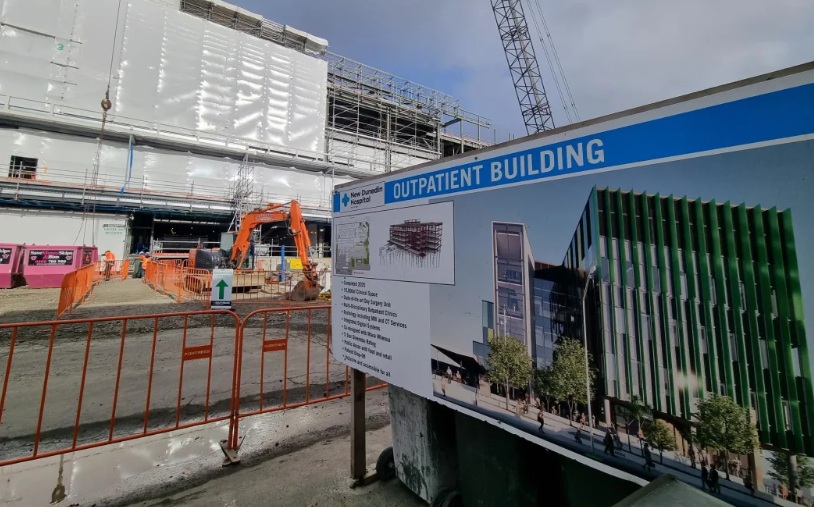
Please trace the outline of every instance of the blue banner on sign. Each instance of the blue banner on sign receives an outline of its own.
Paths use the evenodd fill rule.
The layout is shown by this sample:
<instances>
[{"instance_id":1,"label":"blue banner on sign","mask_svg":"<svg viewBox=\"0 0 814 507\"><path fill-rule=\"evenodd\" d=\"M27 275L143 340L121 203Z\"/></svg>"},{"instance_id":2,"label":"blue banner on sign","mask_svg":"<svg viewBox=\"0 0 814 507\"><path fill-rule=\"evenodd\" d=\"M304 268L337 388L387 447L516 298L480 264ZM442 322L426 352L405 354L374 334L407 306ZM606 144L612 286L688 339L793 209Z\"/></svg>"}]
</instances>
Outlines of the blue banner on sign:
<instances>
[{"instance_id":1,"label":"blue banner on sign","mask_svg":"<svg viewBox=\"0 0 814 507\"><path fill-rule=\"evenodd\" d=\"M413 175L385 183L385 204L439 196L621 166L769 141L814 133L814 83L769 93L572 139L430 172ZM334 213L341 210L340 195L334 194Z\"/></svg>"}]
</instances>

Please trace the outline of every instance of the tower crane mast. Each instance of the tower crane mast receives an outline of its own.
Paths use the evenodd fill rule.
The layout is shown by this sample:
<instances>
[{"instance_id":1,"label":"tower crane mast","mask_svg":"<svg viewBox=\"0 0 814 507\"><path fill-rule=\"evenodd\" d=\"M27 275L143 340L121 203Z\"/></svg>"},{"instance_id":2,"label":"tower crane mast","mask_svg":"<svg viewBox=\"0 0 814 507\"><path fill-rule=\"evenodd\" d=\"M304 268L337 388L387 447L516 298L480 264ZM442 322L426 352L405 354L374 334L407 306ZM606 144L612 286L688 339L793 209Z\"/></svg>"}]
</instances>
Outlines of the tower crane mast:
<instances>
[{"instance_id":1,"label":"tower crane mast","mask_svg":"<svg viewBox=\"0 0 814 507\"><path fill-rule=\"evenodd\" d=\"M528 135L553 129L554 123L550 104L547 96L522 5L520 0L490 0L493 11L525 125Z\"/></svg>"}]
</instances>

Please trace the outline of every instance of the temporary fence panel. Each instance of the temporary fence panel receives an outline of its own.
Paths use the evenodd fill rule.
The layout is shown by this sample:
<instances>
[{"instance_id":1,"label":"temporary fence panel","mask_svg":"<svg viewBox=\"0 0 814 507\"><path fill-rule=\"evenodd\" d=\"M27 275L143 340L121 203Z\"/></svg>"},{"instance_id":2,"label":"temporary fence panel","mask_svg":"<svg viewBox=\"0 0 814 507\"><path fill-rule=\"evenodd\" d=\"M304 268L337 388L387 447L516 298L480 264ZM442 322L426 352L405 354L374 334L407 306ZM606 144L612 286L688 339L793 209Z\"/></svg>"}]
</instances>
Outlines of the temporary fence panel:
<instances>
[{"instance_id":1,"label":"temporary fence panel","mask_svg":"<svg viewBox=\"0 0 814 507\"><path fill-rule=\"evenodd\" d=\"M72 313L74 307L83 301L88 296L99 279L99 273L97 267L91 264L66 274L62 279L56 317L59 318L67 312Z\"/></svg>"},{"instance_id":2,"label":"temporary fence panel","mask_svg":"<svg viewBox=\"0 0 814 507\"><path fill-rule=\"evenodd\" d=\"M175 298L179 303L185 300L185 291L184 287L185 281L185 270L190 268L186 268L181 264L170 261L151 261L151 260L142 265L145 271L144 280L149 286L158 292Z\"/></svg>"},{"instance_id":3,"label":"temporary fence panel","mask_svg":"<svg viewBox=\"0 0 814 507\"><path fill-rule=\"evenodd\" d=\"M67 312L71 315L74 307L84 301L90 294L96 284L103 280L125 280L128 276L130 265L129 260L118 260L116 261L99 261L95 264L90 264L66 274L62 279L56 317L59 318Z\"/></svg>"},{"instance_id":4,"label":"temporary fence panel","mask_svg":"<svg viewBox=\"0 0 814 507\"><path fill-rule=\"evenodd\" d=\"M244 417L298 407L345 397L350 394L349 369L334 358L331 347L330 305L319 306L263 309L251 313L244 318L241 327L241 337L235 382L235 413L230 424L229 444L232 449L238 448L239 421ZM386 387L384 383L371 377L368 381L368 390Z\"/></svg>"},{"instance_id":5,"label":"temporary fence panel","mask_svg":"<svg viewBox=\"0 0 814 507\"><path fill-rule=\"evenodd\" d=\"M3 382L0 398L0 433L4 441L0 455L0 465L9 464L227 419L232 413L235 360L240 327L238 317L232 312L199 311L170 314L0 325L0 365Z\"/></svg>"},{"instance_id":6,"label":"temporary fence panel","mask_svg":"<svg viewBox=\"0 0 814 507\"><path fill-rule=\"evenodd\" d=\"M288 295L304 277L302 271L258 270L235 270L232 289L232 300L233 304L252 303L265 303L275 306L292 306L293 302L288 299ZM145 266L145 280L154 290L175 298L178 302L199 301L208 308L212 278L212 271L187 267L166 261L148 262ZM317 274L321 282L328 279L328 273L320 270Z\"/></svg>"},{"instance_id":7,"label":"temporary fence panel","mask_svg":"<svg viewBox=\"0 0 814 507\"><path fill-rule=\"evenodd\" d=\"M335 360L331 348L330 305L265 309L252 312L242 322L234 312L206 311L0 325L0 373L3 377L0 405L1 466L229 419L228 447L237 450L240 419L244 417L346 397L350 394L349 369ZM380 380L368 378L368 391L386 386ZM163 270L148 265L154 276Z\"/></svg>"},{"instance_id":8,"label":"temporary fence panel","mask_svg":"<svg viewBox=\"0 0 814 507\"><path fill-rule=\"evenodd\" d=\"M130 266L130 260L123 260L107 261L103 260L98 262L98 269L100 278L105 280L118 279L124 280L128 277Z\"/></svg>"}]
</instances>

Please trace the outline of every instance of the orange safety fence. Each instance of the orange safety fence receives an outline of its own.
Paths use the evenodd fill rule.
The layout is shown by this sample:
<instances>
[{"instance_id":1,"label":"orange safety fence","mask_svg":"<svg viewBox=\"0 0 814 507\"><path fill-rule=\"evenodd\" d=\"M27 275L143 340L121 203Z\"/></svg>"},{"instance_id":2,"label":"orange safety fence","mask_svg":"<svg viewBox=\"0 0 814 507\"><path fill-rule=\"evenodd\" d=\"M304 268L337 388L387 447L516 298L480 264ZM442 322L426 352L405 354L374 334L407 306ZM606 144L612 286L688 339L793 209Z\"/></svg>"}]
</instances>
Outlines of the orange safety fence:
<instances>
[{"instance_id":1,"label":"orange safety fence","mask_svg":"<svg viewBox=\"0 0 814 507\"><path fill-rule=\"evenodd\" d=\"M212 277L212 271L187 267L167 261L148 262L145 268L145 280L154 290L171 296L179 302L198 301L209 307ZM235 270L232 282L232 300L233 304L265 302L271 305L282 306L289 306L292 302L285 298L304 277L302 271L256 270ZM325 270L317 273L322 285L326 285L329 272Z\"/></svg>"},{"instance_id":2,"label":"orange safety fence","mask_svg":"<svg viewBox=\"0 0 814 507\"><path fill-rule=\"evenodd\" d=\"M350 369L332 356L331 324L331 305L319 306L265 309L255 311L246 316L241 323L240 359L236 364L233 417L229 430L229 447L236 450L239 446L239 423L242 418L269 412L274 412L346 397L350 395ZM386 387L385 383L371 377L368 380L368 390Z\"/></svg>"},{"instance_id":3,"label":"orange safety fence","mask_svg":"<svg viewBox=\"0 0 814 507\"><path fill-rule=\"evenodd\" d=\"M304 274L300 271L260 270L235 270L233 278L232 299L233 304L265 302L271 305L288 306L292 303L286 296L294 289L296 285L304 279ZM324 280L324 275L322 271L317 275ZM206 296L207 302L210 296L207 292Z\"/></svg>"},{"instance_id":4,"label":"orange safety fence","mask_svg":"<svg viewBox=\"0 0 814 507\"><path fill-rule=\"evenodd\" d=\"M125 280L129 274L130 264L130 260L116 260L112 261L100 260L98 263L99 276L104 280L117 279Z\"/></svg>"},{"instance_id":5,"label":"orange safety fence","mask_svg":"<svg viewBox=\"0 0 814 507\"><path fill-rule=\"evenodd\" d=\"M0 325L0 374L4 375L0 400L0 434L5 442L0 449L0 466L81 450L225 420L230 421L226 448L238 450L239 425L244 417L347 397L350 393L350 370L331 355L330 306L267 309L254 312L241 321L235 313L226 311L203 311ZM371 378L367 389L377 389L387 385Z\"/></svg>"},{"instance_id":6,"label":"orange safety fence","mask_svg":"<svg viewBox=\"0 0 814 507\"><path fill-rule=\"evenodd\" d=\"M160 293L169 295L175 298L179 303L185 301L184 280L184 270L187 269L182 264L171 261L154 261L150 260L143 265L145 271L144 280L149 286Z\"/></svg>"},{"instance_id":7,"label":"orange safety fence","mask_svg":"<svg viewBox=\"0 0 814 507\"><path fill-rule=\"evenodd\" d=\"M66 312L72 313L74 307L83 301L92 291L94 286L98 283L99 275L96 265L90 264L66 274L62 279L58 304L56 318L60 318Z\"/></svg>"},{"instance_id":8,"label":"orange safety fence","mask_svg":"<svg viewBox=\"0 0 814 507\"><path fill-rule=\"evenodd\" d=\"M130 264L129 260L109 261L102 260L75 270L65 275L62 280L57 308L56 318L59 318L67 312L71 314L76 306L84 301L100 281L114 279L124 280L128 276Z\"/></svg>"},{"instance_id":9,"label":"orange safety fence","mask_svg":"<svg viewBox=\"0 0 814 507\"><path fill-rule=\"evenodd\" d=\"M232 312L200 311L181 313L0 325L0 367L5 371L0 400L0 429L4 442L0 449L0 465L11 464L229 419L231 415L231 378L240 328L238 317Z\"/></svg>"}]
</instances>

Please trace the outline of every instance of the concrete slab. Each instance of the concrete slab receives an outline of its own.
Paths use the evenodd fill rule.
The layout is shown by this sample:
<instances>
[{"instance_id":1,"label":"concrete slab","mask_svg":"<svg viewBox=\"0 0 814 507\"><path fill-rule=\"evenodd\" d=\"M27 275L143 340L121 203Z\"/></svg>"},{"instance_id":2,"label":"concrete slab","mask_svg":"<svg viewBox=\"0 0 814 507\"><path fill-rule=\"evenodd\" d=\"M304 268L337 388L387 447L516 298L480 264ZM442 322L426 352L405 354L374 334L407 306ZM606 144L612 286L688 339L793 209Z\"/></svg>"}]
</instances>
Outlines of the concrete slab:
<instances>
[{"instance_id":1,"label":"concrete slab","mask_svg":"<svg viewBox=\"0 0 814 507\"><path fill-rule=\"evenodd\" d=\"M413 494L400 481L375 482L367 487L351 488L348 473L350 465L350 437L343 437L323 442L294 453L272 459L252 468L242 468L230 475L212 480L204 485L149 501L134 503L131 507L149 507L157 505L182 505L192 507L218 505L343 506L366 507L417 507L427 505ZM367 432L367 462L372 468L379 453L391 444L390 426Z\"/></svg>"},{"instance_id":2,"label":"concrete slab","mask_svg":"<svg viewBox=\"0 0 814 507\"><path fill-rule=\"evenodd\" d=\"M296 486L305 484L299 474L285 475L285 467L259 476L250 472L269 460L283 458L298 463L297 452L310 446L336 445L330 452L311 454L298 470L302 471L309 461L322 467L320 475L311 475L312 484L303 491L313 492L313 484L330 484L335 488L344 487L340 479L349 477L350 444L342 440L350 434L350 400L346 398L296 409L242 419L240 434L245 439L240 450L241 466L222 468L223 456L218 443L227 437L228 425L224 422L35 461L0 468L0 504L12 507L47 504L62 497L61 505L128 505L162 497L169 497L198 486L206 487L207 482L222 477L228 479L217 483L220 491L232 483L229 478L235 475L246 477L244 484L231 489L242 489L250 482L257 482L256 494L261 495L262 486L297 495ZM379 430L377 445L369 445L368 462L374 462L389 436L389 407L386 389L366 394L367 428L373 431ZM201 505L212 505L207 496L200 494ZM267 498L274 498L276 493L270 489L265 492ZM268 502L250 503L240 505L267 505ZM342 494L356 495L349 491Z\"/></svg>"}]
</instances>

